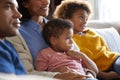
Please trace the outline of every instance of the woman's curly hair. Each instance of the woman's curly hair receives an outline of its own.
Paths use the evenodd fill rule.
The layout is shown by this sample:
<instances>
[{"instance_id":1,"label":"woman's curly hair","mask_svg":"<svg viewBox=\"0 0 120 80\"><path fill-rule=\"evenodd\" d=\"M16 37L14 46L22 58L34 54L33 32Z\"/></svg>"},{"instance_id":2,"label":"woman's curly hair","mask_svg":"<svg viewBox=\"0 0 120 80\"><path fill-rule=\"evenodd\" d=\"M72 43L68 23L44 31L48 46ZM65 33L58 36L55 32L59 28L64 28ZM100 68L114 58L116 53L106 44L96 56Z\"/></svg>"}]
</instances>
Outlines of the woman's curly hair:
<instances>
[{"instance_id":1,"label":"woman's curly hair","mask_svg":"<svg viewBox=\"0 0 120 80\"><path fill-rule=\"evenodd\" d=\"M63 0L60 5L57 6L53 14L53 18L58 18L67 19L71 18L73 14L76 10L81 10L79 9L85 10L88 14L90 18L91 13L92 15L92 10L91 6L88 1L78 0Z\"/></svg>"}]
</instances>

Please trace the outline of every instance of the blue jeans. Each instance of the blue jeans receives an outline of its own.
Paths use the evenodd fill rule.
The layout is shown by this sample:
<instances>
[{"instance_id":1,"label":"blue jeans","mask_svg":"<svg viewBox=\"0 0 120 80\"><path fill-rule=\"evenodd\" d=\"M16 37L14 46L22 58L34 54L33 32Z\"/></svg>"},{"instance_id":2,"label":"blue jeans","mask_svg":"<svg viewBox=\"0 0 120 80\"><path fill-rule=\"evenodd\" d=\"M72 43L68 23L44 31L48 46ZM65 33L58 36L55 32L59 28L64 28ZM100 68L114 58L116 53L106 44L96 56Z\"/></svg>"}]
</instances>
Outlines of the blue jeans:
<instances>
[{"instance_id":1,"label":"blue jeans","mask_svg":"<svg viewBox=\"0 0 120 80\"><path fill-rule=\"evenodd\" d=\"M120 55L113 64L113 70L119 74L120 74Z\"/></svg>"}]
</instances>

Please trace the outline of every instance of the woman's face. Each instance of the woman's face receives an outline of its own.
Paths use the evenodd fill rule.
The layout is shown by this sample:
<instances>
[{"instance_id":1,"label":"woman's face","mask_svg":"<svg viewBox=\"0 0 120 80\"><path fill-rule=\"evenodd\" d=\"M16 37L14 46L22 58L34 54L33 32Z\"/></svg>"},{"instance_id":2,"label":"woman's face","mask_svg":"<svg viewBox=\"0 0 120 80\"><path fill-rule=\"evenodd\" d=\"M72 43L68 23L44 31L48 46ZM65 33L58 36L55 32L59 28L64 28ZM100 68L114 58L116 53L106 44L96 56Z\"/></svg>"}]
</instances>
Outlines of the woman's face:
<instances>
[{"instance_id":1,"label":"woman's face","mask_svg":"<svg viewBox=\"0 0 120 80\"><path fill-rule=\"evenodd\" d=\"M88 13L84 10L80 9L75 11L70 19L72 21L74 25L74 33L76 33L83 32L86 26L86 23L88 19Z\"/></svg>"},{"instance_id":2,"label":"woman's face","mask_svg":"<svg viewBox=\"0 0 120 80\"><path fill-rule=\"evenodd\" d=\"M49 8L50 0L29 0L23 4L25 8L27 8L31 15L34 16L44 16L44 17L48 15L49 11Z\"/></svg>"}]
</instances>

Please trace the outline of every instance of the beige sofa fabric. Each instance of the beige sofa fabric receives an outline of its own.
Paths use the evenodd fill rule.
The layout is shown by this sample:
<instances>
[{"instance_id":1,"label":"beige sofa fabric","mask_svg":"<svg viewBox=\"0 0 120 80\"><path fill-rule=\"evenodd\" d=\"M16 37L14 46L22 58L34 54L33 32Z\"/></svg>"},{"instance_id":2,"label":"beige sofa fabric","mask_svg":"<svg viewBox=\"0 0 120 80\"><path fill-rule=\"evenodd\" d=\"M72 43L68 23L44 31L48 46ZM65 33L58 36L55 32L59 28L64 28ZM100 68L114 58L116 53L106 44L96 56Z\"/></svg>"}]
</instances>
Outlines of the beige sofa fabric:
<instances>
[{"instance_id":1,"label":"beige sofa fabric","mask_svg":"<svg viewBox=\"0 0 120 80\"><path fill-rule=\"evenodd\" d=\"M87 24L87 27L94 28L105 28L114 27L119 33L120 35L120 21L113 21L109 22L105 21L107 22L95 20L89 20Z\"/></svg>"}]
</instances>

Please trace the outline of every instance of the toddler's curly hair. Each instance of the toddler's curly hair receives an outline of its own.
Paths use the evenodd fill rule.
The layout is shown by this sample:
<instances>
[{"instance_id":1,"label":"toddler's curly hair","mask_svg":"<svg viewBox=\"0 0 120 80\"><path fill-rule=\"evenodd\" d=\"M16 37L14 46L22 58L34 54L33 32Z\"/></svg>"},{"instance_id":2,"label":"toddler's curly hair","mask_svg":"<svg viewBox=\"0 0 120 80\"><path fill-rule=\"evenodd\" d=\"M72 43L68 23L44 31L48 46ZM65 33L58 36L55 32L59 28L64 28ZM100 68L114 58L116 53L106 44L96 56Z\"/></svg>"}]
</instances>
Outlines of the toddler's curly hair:
<instances>
[{"instance_id":1,"label":"toddler's curly hair","mask_svg":"<svg viewBox=\"0 0 120 80\"><path fill-rule=\"evenodd\" d=\"M47 22L44 26L42 33L44 39L49 46L51 46L50 39L52 37L54 37L59 38L59 37L63 32L65 29L69 29L73 28L73 25L71 21L65 19L61 19L57 18L58 19L54 19Z\"/></svg>"}]
</instances>

